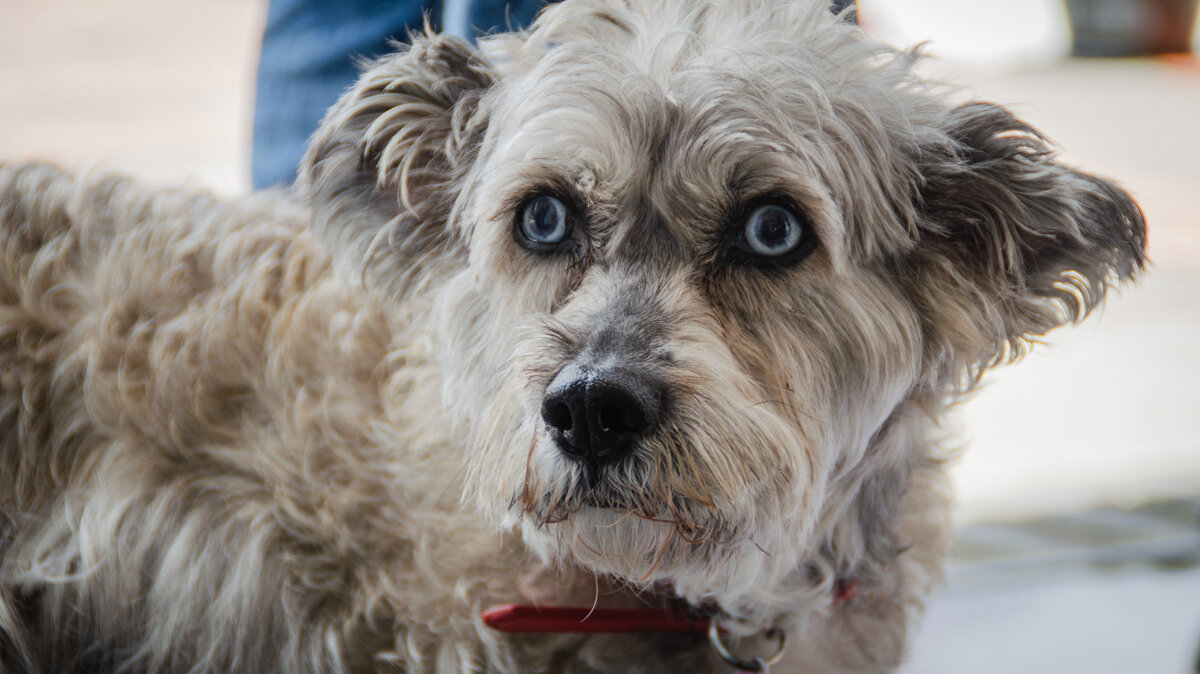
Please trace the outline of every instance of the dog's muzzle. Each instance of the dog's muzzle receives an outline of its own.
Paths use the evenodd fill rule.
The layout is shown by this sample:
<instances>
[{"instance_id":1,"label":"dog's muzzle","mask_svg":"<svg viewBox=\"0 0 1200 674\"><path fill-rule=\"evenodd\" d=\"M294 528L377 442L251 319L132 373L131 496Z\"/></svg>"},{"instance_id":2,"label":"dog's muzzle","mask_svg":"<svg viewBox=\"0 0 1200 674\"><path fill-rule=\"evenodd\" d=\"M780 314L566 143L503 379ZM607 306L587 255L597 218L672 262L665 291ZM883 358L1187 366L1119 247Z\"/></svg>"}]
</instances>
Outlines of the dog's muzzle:
<instances>
[{"instance_id":1,"label":"dog's muzzle","mask_svg":"<svg viewBox=\"0 0 1200 674\"><path fill-rule=\"evenodd\" d=\"M588 465L593 470L620 461L630 454L639 438L652 432L658 424L662 413L662 385L651 375L634 367L610 366L598 367L576 361L569 364L557 373L545 391L541 413L552 438L561 452Z\"/></svg>"}]
</instances>

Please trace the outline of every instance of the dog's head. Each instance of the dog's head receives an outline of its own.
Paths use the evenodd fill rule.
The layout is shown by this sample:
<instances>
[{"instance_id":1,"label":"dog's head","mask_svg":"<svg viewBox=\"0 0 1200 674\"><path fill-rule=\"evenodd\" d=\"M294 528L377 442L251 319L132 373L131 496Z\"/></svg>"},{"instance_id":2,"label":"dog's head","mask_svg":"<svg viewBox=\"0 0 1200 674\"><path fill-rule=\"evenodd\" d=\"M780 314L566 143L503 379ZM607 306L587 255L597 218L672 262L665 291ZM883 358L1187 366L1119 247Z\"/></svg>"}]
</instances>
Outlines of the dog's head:
<instances>
[{"instance_id":1,"label":"dog's head","mask_svg":"<svg viewBox=\"0 0 1200 674\"><path fill-rule=\"evenodd\" d=\"M984 369L1019 356L1033 337L1087 314L1113 281L1136 274L1143 262L1144 226L1137 205L1112 184L1058 164L1037 132L994 104L952 106L909 72L913 56L872 43L816 3L746 2L568 2L546 9L531 32L492 37L478 50L454 38L423 34L402 52L374 63L325 120L305 161L302 183L315 208L316 226L344 270L413 311L432 337L444 380L444 403L470 453L469 493L492 517L521 526L529 543L547 555L635 582L669 581L689 596L743 596L791 573L821 545L817 523L851 510L865 540L887 538L889 512L925 447L912 443L911 419L968 387Z\"/></svg>"}]
</instances>

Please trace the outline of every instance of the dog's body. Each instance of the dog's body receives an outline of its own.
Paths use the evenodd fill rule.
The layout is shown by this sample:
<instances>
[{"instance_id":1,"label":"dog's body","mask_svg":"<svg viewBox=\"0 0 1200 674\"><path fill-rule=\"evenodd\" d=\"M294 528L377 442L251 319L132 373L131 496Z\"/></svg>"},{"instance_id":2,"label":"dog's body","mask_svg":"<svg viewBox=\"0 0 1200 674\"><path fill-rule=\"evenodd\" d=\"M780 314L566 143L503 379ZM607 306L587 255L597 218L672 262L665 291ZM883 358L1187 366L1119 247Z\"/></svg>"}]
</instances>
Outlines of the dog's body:
<instances>
[{"instance_id":1,"label":"dog's body","mask_svg":"<svg viewBox=\"0 0 1200 674\"><path fill-rule=\"evenodd\" d=\"M303 166L303 204L269 193L231 204L188 193L149 191L117 177L76 178L46 166L0 167L0 515L0 670L9 672L394 671L596 672L729 671L700 635L503 635L481 625L479 610L503 602L627 606L682 600L712 610L734 631L789 630L788 659L774 671L888 671L901 660L906 632L939 572L949 525L939 419L985 368L1016 358L1031 338L1088 313L1113 280L1132 277L1143 265L1144 228L1137 207L1113 185L1054 163L1037 134L994 105L949 106L909 74L910 58L868 43L819 7L569 3L548 10L531 33L490 38L482 55L457 40L429 35L369 68L322 124ZM860 596L835 602L836 588L854 584ZM742 646L760 653L774 642L748 637Z\"/></svg>"}]
</instances>

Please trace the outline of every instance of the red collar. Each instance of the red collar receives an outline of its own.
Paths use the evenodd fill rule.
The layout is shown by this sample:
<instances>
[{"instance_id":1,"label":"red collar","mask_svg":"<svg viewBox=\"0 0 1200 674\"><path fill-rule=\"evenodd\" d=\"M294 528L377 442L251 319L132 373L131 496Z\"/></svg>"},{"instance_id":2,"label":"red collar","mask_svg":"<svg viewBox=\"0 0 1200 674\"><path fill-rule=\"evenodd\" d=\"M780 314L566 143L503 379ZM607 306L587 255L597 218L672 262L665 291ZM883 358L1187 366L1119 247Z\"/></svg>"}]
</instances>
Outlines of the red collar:
<instances>
[{"instance_id":1,"label":"red collar","mask_svg":"<svg viewBox=\"0 0 1200 674\"><path fill-rule=\"evenodd\" d=\"M679 608L657 609L625 609L541 606L509 604L486 609L481 615L485 624L497 631L519 633L619 633L642 632L705 632L710 628L711 616ZM860 586L858 579L844 579L836 584L832 605L837 606L858 597Z\"/></svg>"}]
</instances>

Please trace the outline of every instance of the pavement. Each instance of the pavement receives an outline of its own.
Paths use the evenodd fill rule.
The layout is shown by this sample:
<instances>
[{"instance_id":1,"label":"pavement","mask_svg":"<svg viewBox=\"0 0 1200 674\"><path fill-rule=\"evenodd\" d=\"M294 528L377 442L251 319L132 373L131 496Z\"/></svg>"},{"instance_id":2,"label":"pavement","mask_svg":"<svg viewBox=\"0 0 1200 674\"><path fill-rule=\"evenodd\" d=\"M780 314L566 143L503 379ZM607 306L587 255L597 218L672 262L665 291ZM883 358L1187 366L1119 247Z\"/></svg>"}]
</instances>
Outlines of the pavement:
<instances>
[{"instance_id":1,"label":"pavement","mask_svg":"<svg viewBox=\"0 0 1200 674\"><path fill-rule=\"evenodd\" d=\"M1055 332L1023 362L995 373L984 390L963 406L957 421L969 446L955 467L960 531L947 585L932 601L905 673L1078 672L1124 674L1189 672L1200 635L1200 574L1195 507L1200 498L1200 226L1200 64L1193 58L1070 61L1054 55L1062 39L1017 34L1019 23L995 21L992 46L1024 45L1020 64L948 59L926 63L927 73L967 87L961 98L981 97L1008 105L1059 143L1064 160L1117 179L1139 199L1150 224L1151 269L1141 284L1123 290L1085 324ZM108 166L160 184L190 184L233 196L247 190L253 72L265 7L261 0L39 0L0 0L0 159L48 158L72 167ZM927 22L945 14L925 0Z\"/></svg>"},{"instance_id":2,"label":"pavement","mask_svg":"<svg viewBox=\"0 0 1200 674\"><path fill-rule=\"evenodd\" d=\"M1134 508L1099 508L1028 520L967 525L958 529L946 584L931 597L902 674L1074 674L1182 674L1200 671L1200 536L1200 509L1194 499L1160 500Z\"/></svg>"}]
</instances>

